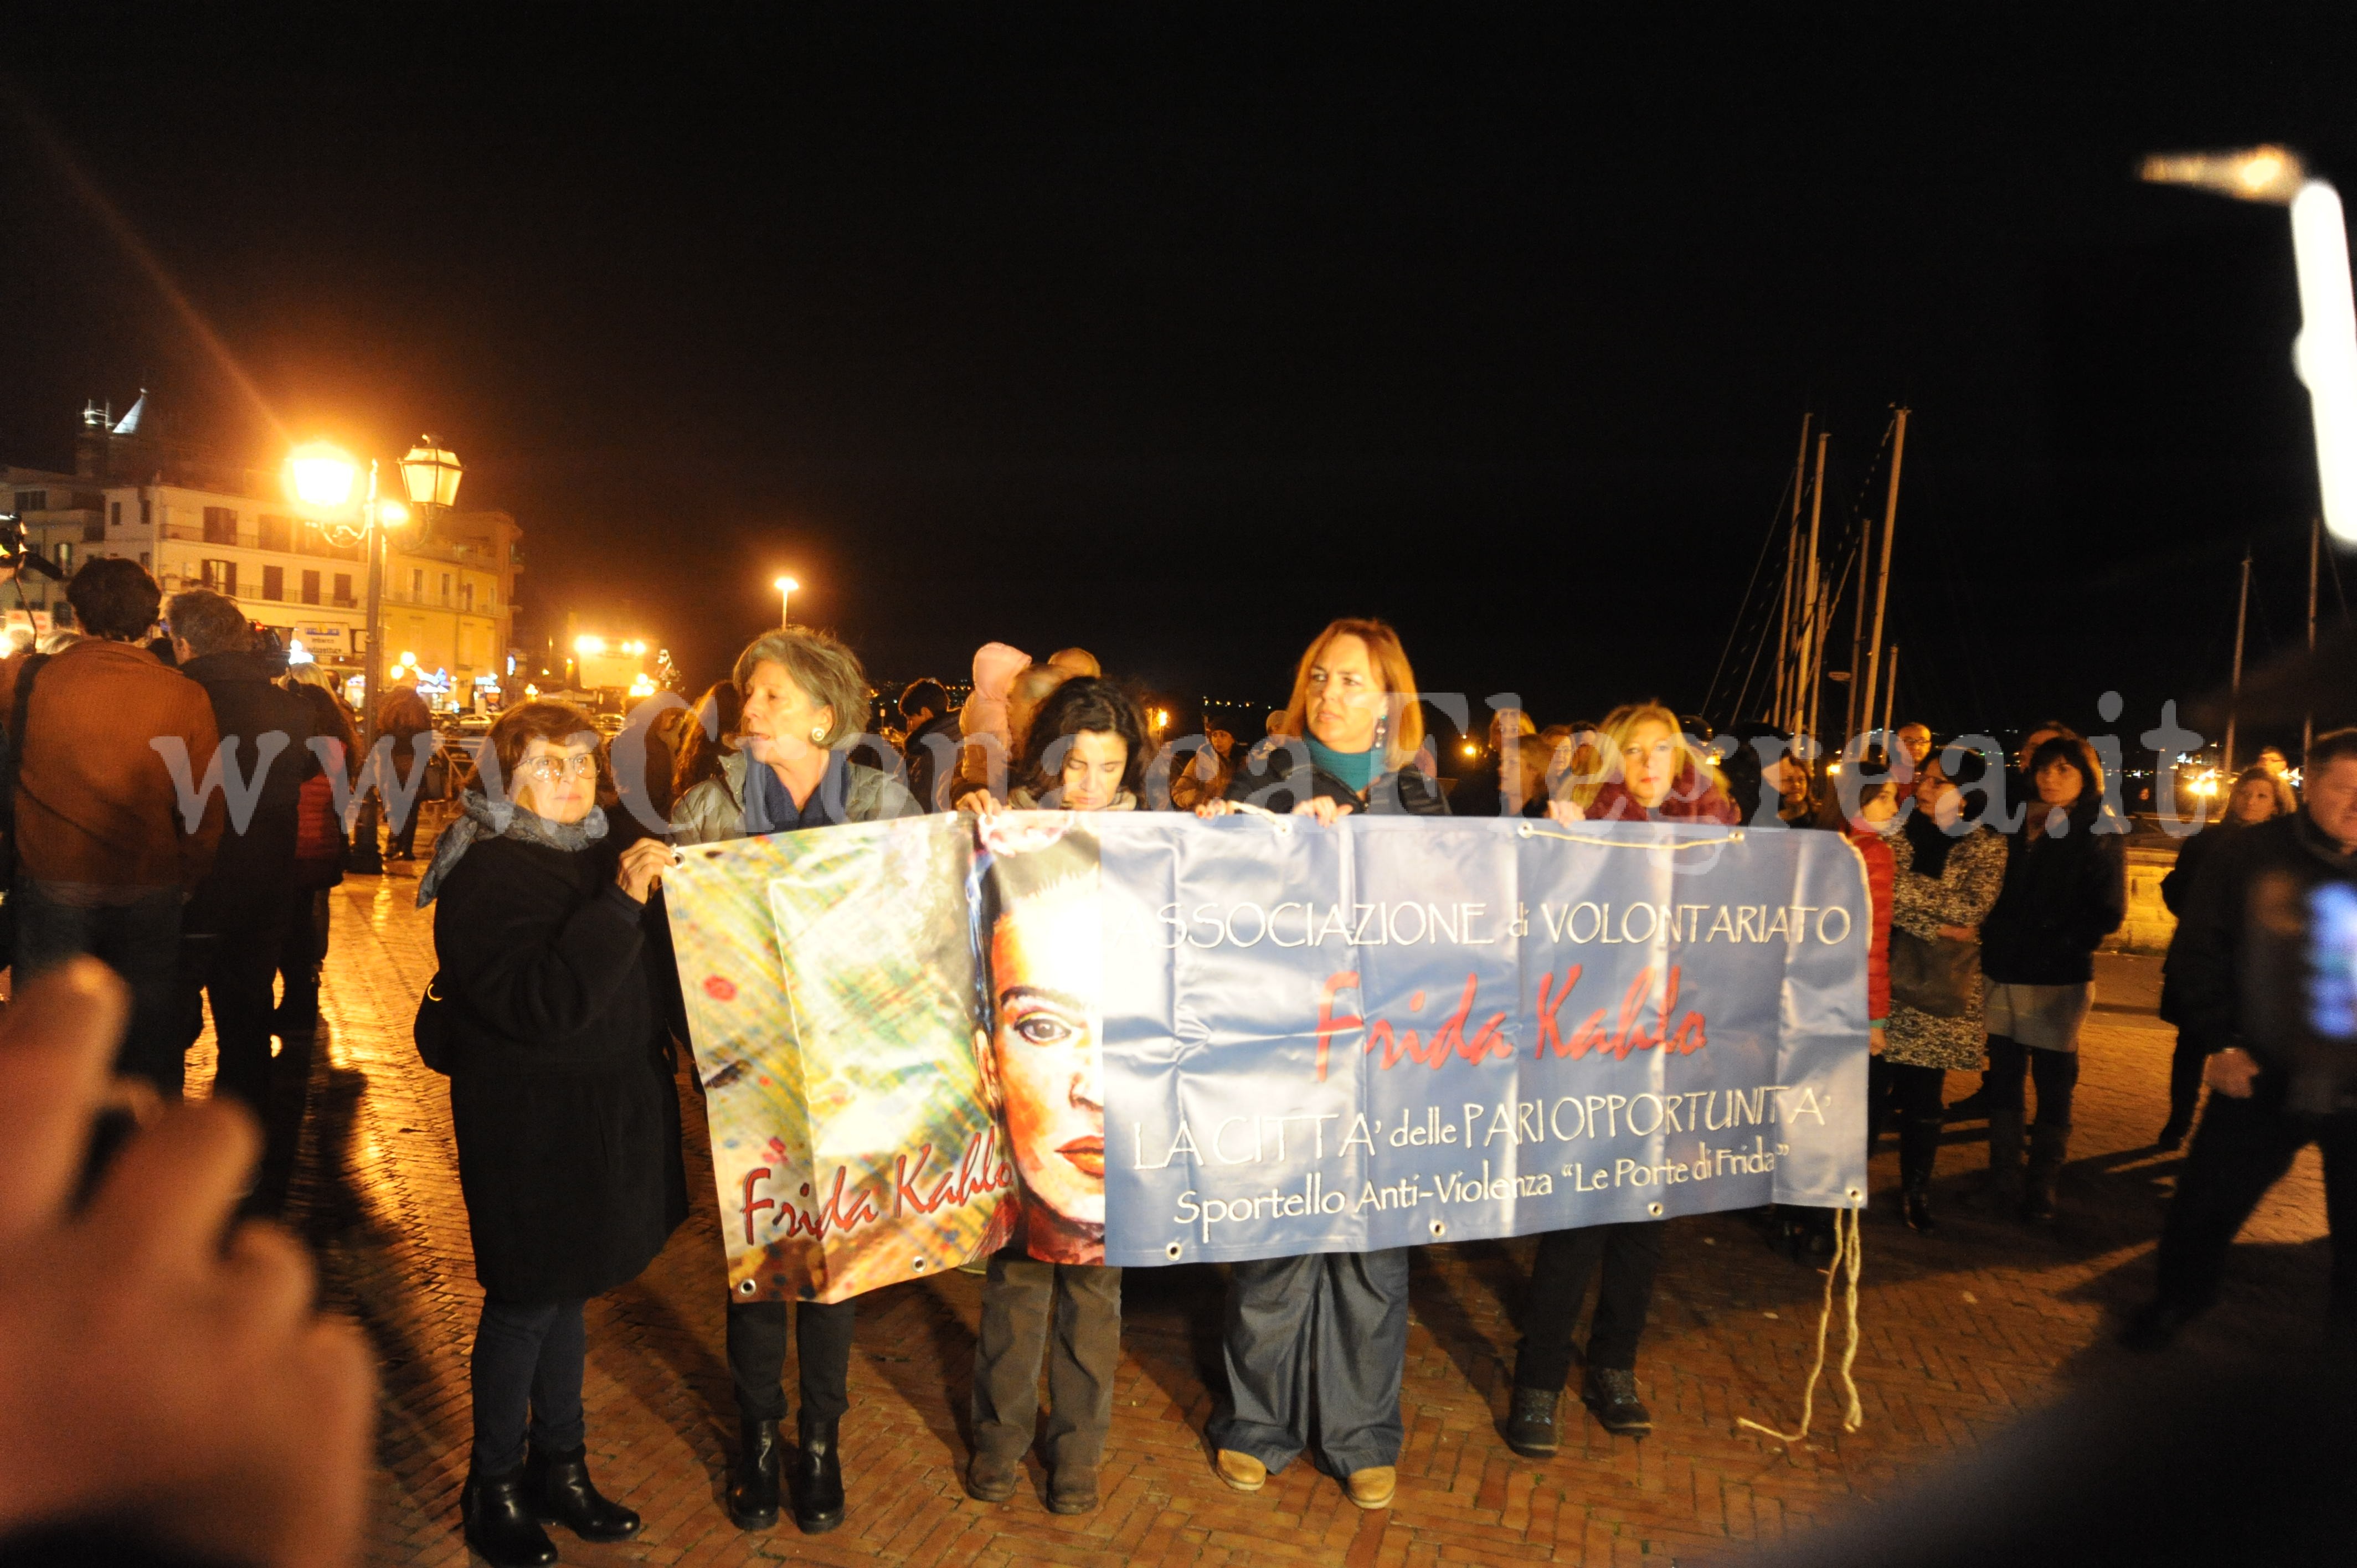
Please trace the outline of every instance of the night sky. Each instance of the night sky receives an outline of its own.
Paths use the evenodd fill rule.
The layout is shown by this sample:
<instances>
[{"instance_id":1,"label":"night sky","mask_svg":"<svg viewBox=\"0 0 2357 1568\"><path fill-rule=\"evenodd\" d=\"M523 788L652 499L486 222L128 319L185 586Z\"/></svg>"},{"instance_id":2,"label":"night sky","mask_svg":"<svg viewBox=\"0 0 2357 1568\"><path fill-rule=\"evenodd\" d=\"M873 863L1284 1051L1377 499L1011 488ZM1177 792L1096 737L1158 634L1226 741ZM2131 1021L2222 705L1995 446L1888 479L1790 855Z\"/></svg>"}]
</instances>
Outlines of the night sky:
<instances>
[{"instance_id":1,"label":"night sky","mask_svg":"<svg viewBox=\"0 0 2357 1568\"><path fill-rule=\"evenodd\" d=\"M1598 6L1291 10L1204 6L845 8L791 24L561 9L447 13L63 8L12 18L5 60L0 454L61 466L83 401L154 393L176 430L276 460L287 439L328 435L391 456L432 428L467 462L466 502L511 509L525 527L533 607L665 640L700 682L775 613L772 576L799 575L798 617L840 629L880 679L959 674L985 639L1046 652L1075 641L1157 693L1279 698L1305 639L1333 615L1372 612L1399 626L1426 689L1522 692L1545 723L1648 694L1700 707L1811 409L1834 431L1828 525L1881 503L1871 463L1892 403L1911 405L1893 600L1903 712L1950 727L2093 716L2099 692L2126 692L2130 728L2225 676L2237 560L2255 549L2255 658L2298 640L2313 480L2286 215L2133 181L2147 151L2286 141L2357 198L2357 29L2340 8L2133 11L2059 26L2043 7L1953 7L1944 25L1897 35L1885 10L1674 11L1642 31ZM253 388L248 393L93 201L110 204Z\"/></svg>"}]
</instances>

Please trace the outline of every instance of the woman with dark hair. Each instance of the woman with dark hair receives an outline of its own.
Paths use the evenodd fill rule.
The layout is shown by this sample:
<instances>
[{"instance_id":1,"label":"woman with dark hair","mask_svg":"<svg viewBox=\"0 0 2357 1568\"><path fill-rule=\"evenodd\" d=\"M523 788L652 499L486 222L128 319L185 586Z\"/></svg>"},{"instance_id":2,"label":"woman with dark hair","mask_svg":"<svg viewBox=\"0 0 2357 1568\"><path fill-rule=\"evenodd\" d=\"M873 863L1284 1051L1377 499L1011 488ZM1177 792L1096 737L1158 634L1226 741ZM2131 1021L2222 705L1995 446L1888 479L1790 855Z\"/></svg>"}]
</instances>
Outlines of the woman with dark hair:
<instances>
[{"instance_id":1,"label":"woman with dark hair","mask_svg":"<svg viewBox=\"0 0 2357 1568\"><path fill-rule=\"evenodd\" d=\"M298 800L296 846L278 963L283 983L280 1000L273 1015L273 1033L288 1042L316 1028L322 964L328 950L331 904L328 890L341 882L348 841L336 809L337 789L325 768L304 780ZM329 689L308 681L291 681L288 688L311 712L311 735L336 742L342 747L340 769L347 791L361 765L361 748L349 713Z\"/></svg>"},{"instance_id":2,"label":"woman with dark hair","mask_svg":"<svg viewBox=\"0 0 2357 1568\"><path fill-rule=\"evenodd\" d=\"M749 835L918 815L921 809L900 783L877 769L848 760L867 706L866 677L853 650L826 632L798 627L770 632L748 646L737 660L731 684L743 702L731 748L720 754L713 773L680 793L671 819L676 842L690 845ZM739 1529L769 1529L779 1516L782 1464L778 1428L786 1412L781 1386L790 1311L794 1314L801 1393L798 1458L791 1491L796 1525L807 1534L836 1529L845 1511L837 1426L849 1407L847 1383L856 1300L730 1303L726 1317L726 1347L740 1419L740 1445L726 1506ZM691 725L683 770L703 731Z\"/></svg>"},{"instance_id":3,"label":"woman with dark hair","mask_svg":"<svg viewBox=\"0 0 2357 1568\"><path fill-rule=\"evenodd\" d=\"M427 995L446 1025L453 1126L483 1306L471 1358L475 1444L461 1503L467 1542L500 1568L557 1560L540 1521L555 1520L587 1541L620 1541L639 1531L640 1516L602 1498L588 1477L583 1407L584 1303L636 1277L687 1212L676 1100L665 1044L659 977L646 960L645 906L672 852L657 840L630 842L596 803L597 736L588 715L565 703L533 702L503 714L486 737L510 796L495 804L478 790L462 796L460 817L442 832L416 897L434 906L438 972Z\"/></svg>"},{"instance_id":4,"label":"woman with dark hair","mask_svg":"<svg viewBox=\"0 0 2357 1568\"><path fill-rule=\"evenodd\" d=\"M1128 811L1138 807L1140 779L1151 749L1143 715L1136 703L1111 682L1100 678L1080 677L1066 680L1049 693L1030 719L1025 743L1013 769L1007 804L1011 810ZM986 789L976 787L957 800L958 810L986 814L996 803Z\"/></svg>"},{"instance_id":5,"label":"woman with dark hair","mask_svg":"<svg viewBox=\"0 0 2357 1568\"><path fill-rule=\"evenodd\" d=\"M721 772L722 759L730 753L742 706L742 697L732 681L714 682L693 705L677 736L671 789L673 805L695 787Z\"/></svg>"},{"instance_id":6,"label":"woman with dark hair","mask_svg":"<svg viewBox=\"0 0 2357 1568\"><path fill-rule=\"evenodd\" d=\"M989 929L992 1023L980 1054L985 1090L1006 1129L1022 1194L1021 1226L1012 1242L988 1259L973 1384L974 1445L965 1487L979 1501L1000 1502L1013 1495L1036 1432L1042 1359L1047 1365L1051 1403L1047 1433L1049 1511L1071 1515L1094 1510L1119 1354L1121 1270L1104 1265L1104 1118L1100 1019L1093 1002L1101 963L1096 850L1074 817L1049 833L984 826L984 843L996 857ZM1033 717L1008 803L1015 811L1133 811L1147 734L1136 703L1105 680L1076 676L1057 688ZM989 814L990 796L975 789L959 807Z\"/></svg>"},{"instance_id":7,"label":"woman with dark hair","mask_svg":"<svg viewBox=\"0 0 2357 1568\"><path fill-rule=\"evenodd\" d=\"M1397 1459L1404 1433L1400 1401L1408 1326L1408 1259L1405 1248L1241 1262L1232 1265L1224 1343L1229 1400L1210 1425L1217 1475L1232 1490L1254 1492L1315 1439L1329 1472L1344 1479L1350 1500L1361 1509L1388 1508L1395 1495ZM1397 634L1380 620L1335 620L1313 640L1297 667L1285 739L1259 747L1236 772L1225 799L1196 808L1206 818L1246 807L1309 817L1327 826L1351 811L1448 816L1445 798L1413 763L1424 738L1415 678Z\"/></svg>"},{"instance_id":8,"label":"woman with dark hair","mask_svg":"<svg viewBox=\"0 0 2357 1568\"><path fill-rule=\"evenodd\" d=\"M2054 1183L2067 1155L2080 1028L2092 1004L2093 952L2126 917L2125 826L2106 811L2100 767L2086 741L2060 734L2043 741L2029 754L2026 778L2034 793L2022 828L2011 836L2001 891L1983 925L1982 960L1990 1069L1990 1192L2000 1208L2018 1201L2024 1222L2044 1225L2054 1219ZM2034 1074L2038 1101L2026 1177L2021 1165L2025 1074Z\"/></svg>"},{"instance_id":9,"label":"woman with dark hair","mask_svg":"<svg viewBox=\"0 0 2357 1568\"><path fill-rule=\"evenodd\" d=\"M2292 813L2298 809L2288 784L2272 769L2259 763L2244 769L2236 780L2219 820L2180 843L2175 864L2160 883L2160 895L2172 916L2180 916L2203 864L2241 829ZM2199 1042L2190 1044L2181 1029L2171 1060L2169 1116L2155 1144L2169 1153L2180 1147L2190 1128L2198 1102L2206 1051ZM2181 1026L2182 1002L2169 958L2165 958L2158 1015L2164 1022ZM2172 936L2170 957L2177 943Z\"/></svg>"},{"instance_id":10,"label":"woman with dark hair","mask_svg":"<svg viewBox=\"0 0 2357 1568\"><path fill-rule=\"evenodd\" d=\"M1892 889L1893 945L1918 943L1961 972L1966 961L1953 943L1977 947L1981 926L1999 896L2007 860L2007 840L1980 821L1988 798L1978 789L1990 766L1982 753L1952 747L1927 760L1912 784L1916 807L1893 845L1899 864ZM1952 998L1893 994L1877 1066L1898 1119L1902 1213L1910 1228L1927 1234L1936 1228L1929 1199L1943 1120L1942 1099L1946 1070L1977 1070L1983 1062L1982 991L1976 953Z\"/></svg>"}]
</instances>

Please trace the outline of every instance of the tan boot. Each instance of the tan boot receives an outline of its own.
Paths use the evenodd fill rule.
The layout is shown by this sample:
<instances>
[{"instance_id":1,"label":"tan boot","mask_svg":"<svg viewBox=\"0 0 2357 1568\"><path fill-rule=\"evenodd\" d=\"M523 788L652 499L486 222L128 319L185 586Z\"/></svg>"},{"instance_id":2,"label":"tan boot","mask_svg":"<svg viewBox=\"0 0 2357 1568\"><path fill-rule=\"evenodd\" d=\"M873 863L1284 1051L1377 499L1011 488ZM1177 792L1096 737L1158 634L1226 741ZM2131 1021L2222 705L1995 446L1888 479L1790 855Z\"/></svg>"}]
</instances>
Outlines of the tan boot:
<instances>
[{"instance_id":1,"label":"tan boot","mask_svg":"<svg viewBox=\"0 0 2357 1568\"><path fill-rule=\"evenodd\" d=\"M1347 1483L1350 1500L1360 1509L1372 1510L1391 1507L1396 1489L1396 1469L1393 1465L1364 1468L1351 1473Z\"/></svg>"},{"instance_id":2,"label":"tan boot","mask_svg":"<svg viewBox=\"0 0 2357 1568\"><path fill-rule=\"evenodd\" d=\"M1233 1490L1245 1493L1258 1492L1265 1485L1268 1472L1264 1463L1252 1455L1232 1450L1218 1449L1215 1455L1215 1471L1221 1480Z\"/></svg>"}]
</instances>

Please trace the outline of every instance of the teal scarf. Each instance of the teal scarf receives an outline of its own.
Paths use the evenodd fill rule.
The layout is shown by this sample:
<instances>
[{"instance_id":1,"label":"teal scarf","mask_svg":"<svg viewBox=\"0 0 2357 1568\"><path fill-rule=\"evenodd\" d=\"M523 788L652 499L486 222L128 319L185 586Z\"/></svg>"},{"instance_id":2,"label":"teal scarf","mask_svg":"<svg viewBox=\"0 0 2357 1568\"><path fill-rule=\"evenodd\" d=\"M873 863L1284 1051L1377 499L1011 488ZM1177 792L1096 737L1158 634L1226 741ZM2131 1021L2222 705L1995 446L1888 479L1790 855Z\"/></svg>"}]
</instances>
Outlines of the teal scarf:
<instances>
[{"instance_id":1,"label":"teal scarf","mask_svg":"<svg viewBox=\"0 0 2357 1568\"><path fill-rule=\"evenodd\" d=\"M1382 771L1383 751L1380 746L1358 753L1344 753L1329 748L1311 736L1308 741L1313 765L1343 782L1355 791L1363 794Z\"/></svg>"}]
</instances>

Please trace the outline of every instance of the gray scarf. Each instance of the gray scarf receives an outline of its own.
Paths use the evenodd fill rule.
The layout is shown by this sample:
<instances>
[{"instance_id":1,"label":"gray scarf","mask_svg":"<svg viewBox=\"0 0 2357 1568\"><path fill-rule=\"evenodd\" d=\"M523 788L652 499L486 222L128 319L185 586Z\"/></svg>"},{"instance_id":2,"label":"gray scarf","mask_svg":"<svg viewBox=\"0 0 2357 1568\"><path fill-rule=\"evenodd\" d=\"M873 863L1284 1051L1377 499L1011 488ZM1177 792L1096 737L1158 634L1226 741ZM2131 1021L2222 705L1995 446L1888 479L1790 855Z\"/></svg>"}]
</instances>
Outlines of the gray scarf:
<instances>
[{"instance_id":1,"label":"gray scarf","mask_svg":"<svg viewBox=\"0 0 2357 1568\"><path fill-rule=\"evenodd\" d=\"M432 902L450 871L478 839L487 836L511 839L577 854L606 836L608 825L604 811L594 810L577 823L558 823L506 800L493 803L479 791L468 791L460 798L462 815L440 833L429 868L420 881L416 903L421 909Z\"/></svg>"}]
</instances>

